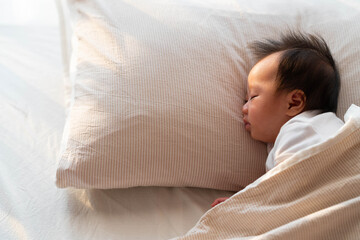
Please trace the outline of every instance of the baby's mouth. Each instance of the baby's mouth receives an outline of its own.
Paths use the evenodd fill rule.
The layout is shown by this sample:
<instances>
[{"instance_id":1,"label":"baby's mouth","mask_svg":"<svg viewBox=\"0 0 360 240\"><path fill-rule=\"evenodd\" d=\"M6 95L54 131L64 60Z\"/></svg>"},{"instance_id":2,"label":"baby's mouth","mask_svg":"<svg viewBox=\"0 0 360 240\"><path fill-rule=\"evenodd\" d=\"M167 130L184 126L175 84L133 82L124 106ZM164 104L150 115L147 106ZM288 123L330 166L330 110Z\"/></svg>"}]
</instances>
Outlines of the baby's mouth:
<instances>
[{"instance_id":1,"label":"baby's mouth","mask_svg":"<svg viewBox=\"0 0 360 240\"><path fill-rule=\"evenodd\" d=\"M250 131L251 127L251 125L244 117L243 120L246 131Z\"/></svg>"}]
</instances>

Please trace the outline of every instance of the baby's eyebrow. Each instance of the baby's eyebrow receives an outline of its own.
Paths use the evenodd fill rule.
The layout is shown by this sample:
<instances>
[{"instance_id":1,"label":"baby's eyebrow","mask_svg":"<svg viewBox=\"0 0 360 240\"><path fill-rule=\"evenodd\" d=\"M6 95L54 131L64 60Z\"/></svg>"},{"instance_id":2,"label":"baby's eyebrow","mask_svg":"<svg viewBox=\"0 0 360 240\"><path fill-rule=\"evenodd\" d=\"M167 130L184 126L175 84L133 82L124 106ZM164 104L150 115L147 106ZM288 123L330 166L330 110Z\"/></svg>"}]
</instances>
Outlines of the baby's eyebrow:
<instances>
[{"instance_id":1,"label":"baby's eyebrow","mask_svg":"<svg viewBox=\"0 0 360 240\"><path fill-rule=\"evenodd\" d=\"M247 94L249 97L250 93L259 92L261 90L261 86L257 85L253 85L250 90L250 88L249 87Z\"/></svg>"},{"instance_id":2,"label":"baby's eyebrow","mask_svg":"<svg viewBox=\"0 0 360 240\"><path fill-rule=\"evenodd\" d=\"M248 87L248 92L249 94L250 90L254 90L252 91L257 90L260 88L259 84L255 83L254 84L250 84L252 85Z\"/></svg>"}]
</instances>

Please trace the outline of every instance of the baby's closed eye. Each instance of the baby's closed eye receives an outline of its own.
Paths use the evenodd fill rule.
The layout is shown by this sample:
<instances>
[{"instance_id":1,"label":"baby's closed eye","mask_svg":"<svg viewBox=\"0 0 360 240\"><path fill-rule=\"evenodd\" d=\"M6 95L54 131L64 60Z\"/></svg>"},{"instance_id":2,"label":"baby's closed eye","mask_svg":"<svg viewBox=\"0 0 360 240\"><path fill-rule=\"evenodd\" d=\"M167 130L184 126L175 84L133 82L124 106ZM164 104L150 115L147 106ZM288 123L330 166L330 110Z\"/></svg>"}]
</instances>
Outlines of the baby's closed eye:
<instances>
[{"instance_id":1,"label":"baby's closed eye","mask_svg":"<svg viewBox=\"0 0 360 240\"><path fill-rule=\"evenodd\" d=\"M248 100L249 101L250 101L255 98L259 96L257 95L252 95L254 96L250 96Z\"/></svg>"}]
</instances>

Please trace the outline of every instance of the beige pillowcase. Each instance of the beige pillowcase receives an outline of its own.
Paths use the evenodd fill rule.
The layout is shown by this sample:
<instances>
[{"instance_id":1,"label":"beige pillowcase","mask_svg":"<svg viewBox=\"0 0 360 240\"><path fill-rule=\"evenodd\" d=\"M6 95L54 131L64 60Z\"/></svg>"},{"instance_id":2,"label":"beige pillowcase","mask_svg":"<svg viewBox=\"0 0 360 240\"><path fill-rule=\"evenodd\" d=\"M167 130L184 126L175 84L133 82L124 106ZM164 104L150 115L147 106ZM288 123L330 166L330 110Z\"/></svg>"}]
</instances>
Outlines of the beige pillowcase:
<instances>
[{"instance_id":1,"label":"beige pillowcase","mask_svg":"<svg viewBox=\"0 0 360 240\"><path fill-rule=\"evenodd\" d=\"M344 50L357 46L353 39L346 42L332 31L346 31L337 22L335 13L335 20L319 22L313 26L306 17L315 20L325 18L327 14L309 14L310 2L302 4L304 9L289 11L286 5L273 11L264 4L253 6L245 1L210 1L205 4L200 1L139 1L101 0L68 1L73 31L72 60L70 68L70 77L72 89L71 105L66 123L56 179L57 187L98 188L123 188L137 186L188 186L220 189L237 191L263 174L265 169L266 149L264 144L252 140L243 125L241 109L245 98L247 75L255 61L247 47L249 42L267 37L277 37L279 33L293 26L302 27L306 30L316 30L326 38L334 51L335 59L349 61L348 55L342 56ZM347 84L343 87L340 111L345 111L351 102L359 104L359 97L352 92L343 93L345 88L353 91L355 76L344 73ZM359 72L359 59L350 59L358 62L346 67ZM332 28L335 23L337 29Z\"/></svg>"}]
</instances>

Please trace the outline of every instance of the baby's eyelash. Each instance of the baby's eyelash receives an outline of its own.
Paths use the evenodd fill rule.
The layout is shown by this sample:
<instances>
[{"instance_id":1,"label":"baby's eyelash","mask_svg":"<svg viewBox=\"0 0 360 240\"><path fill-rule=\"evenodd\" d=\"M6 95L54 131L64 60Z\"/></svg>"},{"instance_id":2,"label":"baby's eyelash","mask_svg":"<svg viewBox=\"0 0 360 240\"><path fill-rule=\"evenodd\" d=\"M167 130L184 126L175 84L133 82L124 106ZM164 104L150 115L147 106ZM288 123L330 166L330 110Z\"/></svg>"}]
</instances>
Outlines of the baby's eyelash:
<instances>
[{"instance_id":1,"label":"baby's eyelash","mask_svg":"<svg viewBox=\"0 0 360 240\"><path fill-rule=\"evenodd\" d=\"M245 96L247 97L244 99L244 104L245 104L249 101L258 96L259 95L254 95L250 97Z\"/></svg>"},{"instance_id":2,"label":"baby's eyelash","mask_svg":"<svg viewBox=\"0 0 360 240\"><path fill-rule=\"evenodd\" d=\"M259 95L253 95L255 96L251 96L247 101L249 101L258 96Z\"/></svg>"}]
</instances>

